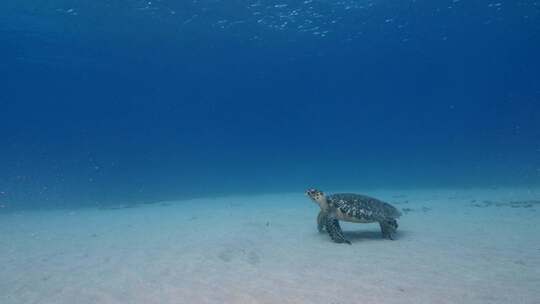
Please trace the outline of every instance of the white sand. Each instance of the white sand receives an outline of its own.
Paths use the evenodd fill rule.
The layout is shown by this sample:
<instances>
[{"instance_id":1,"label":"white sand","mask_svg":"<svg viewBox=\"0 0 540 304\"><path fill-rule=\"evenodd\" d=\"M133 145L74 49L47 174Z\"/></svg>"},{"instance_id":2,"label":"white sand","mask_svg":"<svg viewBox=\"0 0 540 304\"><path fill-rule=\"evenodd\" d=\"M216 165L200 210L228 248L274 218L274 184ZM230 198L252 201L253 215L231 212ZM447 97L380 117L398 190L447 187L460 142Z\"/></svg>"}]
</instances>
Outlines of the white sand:
<instances>
[{"instance_id":1,"label":"white sand","mask_svg":"<svg viewBox=\"0 0 540 304\"><path fill-rule=\"evenodd\" d=\"M344 224L343 228L353 245L333 244L326 235L317 233L315 222L318 208L302 194L292 194L206 199L141 206L137 208L110 210L87 209L77 210L33 211L0 214L0 303L79 303L378 303L540 303L540 204L529 208L514 208L506 205L481 208L472 205L471 200L505 202L512 200L540 199L540 189L494 190L360 191L391 202L398 202L397 208L415 208L401 218L398 239L394 241L380 239L378 224Z\"/></svg>"}]
</instances>

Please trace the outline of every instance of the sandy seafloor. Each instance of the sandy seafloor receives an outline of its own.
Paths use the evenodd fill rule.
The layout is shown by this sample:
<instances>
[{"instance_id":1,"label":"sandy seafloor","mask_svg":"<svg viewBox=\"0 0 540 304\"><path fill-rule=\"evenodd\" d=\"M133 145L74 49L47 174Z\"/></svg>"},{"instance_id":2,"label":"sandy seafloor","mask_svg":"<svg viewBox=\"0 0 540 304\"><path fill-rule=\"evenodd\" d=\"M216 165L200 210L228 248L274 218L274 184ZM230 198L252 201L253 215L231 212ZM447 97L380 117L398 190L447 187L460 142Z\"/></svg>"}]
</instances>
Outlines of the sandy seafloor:
<instances>
[{"instance_id":1,"label":"sandy seafloor","mask_svg":"<svg viewBox=\"0 0 540 304\"><path fill-rule=\"evenodd\" d=\"M92 208L65 210L15 211L4 210L0 215L0 303L79 303L424 303L540 303L540 189L436 190L417 191L357 191L395 203L399 209L408 208L400 220L399 232L395 241L381 239L378 224L342 224L351 245L332 243L327 235L318 233L314 222L319 208L302 193L230 197L137 205L133 208Z\"/></svg>"}]
</instances>

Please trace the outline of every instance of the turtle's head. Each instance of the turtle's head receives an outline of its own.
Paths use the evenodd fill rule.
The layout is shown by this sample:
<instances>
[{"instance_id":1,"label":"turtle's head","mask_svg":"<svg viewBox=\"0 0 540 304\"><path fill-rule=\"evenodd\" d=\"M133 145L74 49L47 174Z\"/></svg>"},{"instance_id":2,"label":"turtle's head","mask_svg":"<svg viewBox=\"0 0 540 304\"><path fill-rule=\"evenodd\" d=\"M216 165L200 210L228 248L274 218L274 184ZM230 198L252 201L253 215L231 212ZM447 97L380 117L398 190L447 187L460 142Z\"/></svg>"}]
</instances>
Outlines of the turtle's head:
<instances>
[{"instance_id":1,"label":"turtle's head","mask_svg":"<svg viewBox=\"0 0 540 304\"><path fill-rule=\"evenodd\" d=\"M325 196L323 192L319 190L315 189L310 189L306 190L306 195L309 197L316 203L322 208L320 209L326 210L328 207L327 201Z\"/></svg>"}]
</instances>

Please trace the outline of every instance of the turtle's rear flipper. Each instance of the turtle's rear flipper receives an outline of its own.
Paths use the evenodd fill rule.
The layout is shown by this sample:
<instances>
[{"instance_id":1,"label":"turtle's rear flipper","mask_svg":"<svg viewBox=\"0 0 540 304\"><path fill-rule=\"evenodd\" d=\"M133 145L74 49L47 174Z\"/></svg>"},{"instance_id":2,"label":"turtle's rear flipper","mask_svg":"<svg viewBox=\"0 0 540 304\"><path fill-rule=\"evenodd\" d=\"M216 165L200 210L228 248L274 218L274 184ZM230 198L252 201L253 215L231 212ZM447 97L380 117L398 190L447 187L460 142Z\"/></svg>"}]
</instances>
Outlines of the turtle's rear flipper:
<instances>
[{"instance_id":1,"label":"turtle's rear flipper","mask_svg":"<svg viewBox=\"0 0 540 304\"><path fill-rule=\"evenodd\" d=\"M392 235L395 234L398 227L397 221L394 219L388 219L390 220L386 220L379 222L383 238L387 238L391 240L393 240L393 239Z\"/></svg>"},{"instance_id":2,"label":"turtle's rear flipper","mask_svg":"<svg viewBox=\"0 0 540 304\"><path fill-rule=\"evenodd\" d=\"M342 230L337 219L332 219L328 217L327 216L326 225L326 229L332 240L337 243L346 243L350 245L352 243L346 239L345 238L343 234Z\"/></svg>"},{"instance_id":3,"label":"turtle's rear flipper","mask_svg":"<svg viewBox=\"0 0 540 304\"><path fill-rule=\"evenodd\" d=\"M322 233L324 232L327 219L327 215L325 212L321 211L320 211L317 218L317 228L320 233Z\"/></svg>"}]
</instances>

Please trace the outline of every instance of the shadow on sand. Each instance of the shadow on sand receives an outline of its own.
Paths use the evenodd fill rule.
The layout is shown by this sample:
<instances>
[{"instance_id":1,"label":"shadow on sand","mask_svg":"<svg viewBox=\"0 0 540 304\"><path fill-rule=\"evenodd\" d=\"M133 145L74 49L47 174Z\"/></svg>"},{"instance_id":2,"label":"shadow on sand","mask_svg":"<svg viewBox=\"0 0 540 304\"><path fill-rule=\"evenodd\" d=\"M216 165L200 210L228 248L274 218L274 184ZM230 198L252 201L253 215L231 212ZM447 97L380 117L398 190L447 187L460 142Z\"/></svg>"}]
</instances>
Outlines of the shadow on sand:
<instances>
[{"instance_id":1,"label":"shadow on sand","mask_svg":"<svg viewBox=\"0 0 540 304\"><path fill-rule=\"evenodd\" d=\"M370 230L372 231L344 231L343 233L345 237L346 238L352 242L359 240L384 240L380 231ZM393 235L393 240L398 240L406 237L408 233L407 231L399 231L399 229L397 233Z\"/></svg>"}]
</instances>

